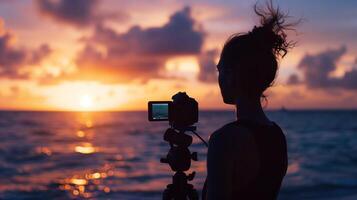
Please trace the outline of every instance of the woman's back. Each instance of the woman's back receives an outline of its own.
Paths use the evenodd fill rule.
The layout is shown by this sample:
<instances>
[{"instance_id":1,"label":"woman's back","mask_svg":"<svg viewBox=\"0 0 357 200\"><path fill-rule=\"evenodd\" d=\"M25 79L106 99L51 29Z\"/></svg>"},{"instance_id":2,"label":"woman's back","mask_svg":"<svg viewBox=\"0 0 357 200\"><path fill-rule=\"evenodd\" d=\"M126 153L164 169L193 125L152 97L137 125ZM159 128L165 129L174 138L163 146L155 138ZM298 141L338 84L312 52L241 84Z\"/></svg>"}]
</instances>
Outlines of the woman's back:
<instances>
[{"instance_id":1,"label":"woman's back","mask_svg":"<svg viewBox=\"0 0 357 200\"><path fill-rule=\"evenodd\" d=\"M285 175L287 168L287 154L285 137L279 126L274 123L270 125L261 125L250 121L238 120L240 121L230 123L218 130L211 136L207 162L208 174L208 199L260 199L276 199L279 191L282 180Z\"/></svg>"}]
</instances>

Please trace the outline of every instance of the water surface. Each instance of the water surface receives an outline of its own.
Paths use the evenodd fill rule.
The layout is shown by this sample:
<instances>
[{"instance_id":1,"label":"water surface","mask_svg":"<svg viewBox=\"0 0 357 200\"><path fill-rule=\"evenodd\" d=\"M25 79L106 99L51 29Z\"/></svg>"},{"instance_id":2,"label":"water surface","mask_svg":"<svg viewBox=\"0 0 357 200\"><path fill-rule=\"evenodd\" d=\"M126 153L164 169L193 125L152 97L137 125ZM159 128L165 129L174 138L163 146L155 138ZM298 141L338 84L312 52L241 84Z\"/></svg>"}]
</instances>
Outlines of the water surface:
<instances>
[{"instance_id":1,"label":"water surface","mask_svg":"<svg viewBox=\"0 0 357 200\"><path fill-rule=\"evenodd\" d=\"M87 113L65 112L0 112L0 199L122 199L126 200L147 199L160 199L162 191L171 180L172 172L168 165L159 163L160 158L166 155L169 148L167 143L163 141L162 136L168 126L166 122L149 123L145 112L99 112ZM357 111L269 111L268 116L282 127L288 140L289 162L288 174L283 183L280 199L357 199ZM198 131L206 141L211 133L226 123L234 120L234 113L223 111L208 111L200 113L200 122L198 126ZM199 162L193 162L191 169L197 172L196 178L192 181L196 188L200 190L206 174L205 161L207 149L196 137L190 149L199 153Z\"/></svg>"}]
</instances>

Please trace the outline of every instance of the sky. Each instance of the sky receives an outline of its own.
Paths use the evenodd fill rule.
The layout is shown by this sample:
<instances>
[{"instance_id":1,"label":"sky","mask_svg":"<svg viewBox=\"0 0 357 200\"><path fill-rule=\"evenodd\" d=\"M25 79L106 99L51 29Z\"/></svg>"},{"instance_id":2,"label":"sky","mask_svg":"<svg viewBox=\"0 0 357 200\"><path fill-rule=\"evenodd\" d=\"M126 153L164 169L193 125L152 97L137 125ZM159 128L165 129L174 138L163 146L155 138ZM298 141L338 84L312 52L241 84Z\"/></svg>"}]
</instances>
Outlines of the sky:
<instances>
[{"instance_id":1,"label":"sky","mask_svg":"<svg viewBox=\"0 0 357 200\"><path fill-rule=\"evenodd\" d=\"M177 91L185 91L199 102L200 109L232 109L223 103L218 86L216 64L225 41L232 34L249 32L254 26L259 24L259 18L253 13L253 7L256 1L244 0L197 0L193 1L175 0L126 1L107 0L0 0L0 110L146 110L148 100L169 100ZM342 1L334 0L275 0L274 3L293 17L288 20L302 19L296 30L288 33L288 39L297 41L297 45L283 58L279 60L279 71L274 85L265 92L268 99L266 109L288 108L293 109L357 109L357 11L357 1L349 0Z\"/></svg>"}]
</instances>

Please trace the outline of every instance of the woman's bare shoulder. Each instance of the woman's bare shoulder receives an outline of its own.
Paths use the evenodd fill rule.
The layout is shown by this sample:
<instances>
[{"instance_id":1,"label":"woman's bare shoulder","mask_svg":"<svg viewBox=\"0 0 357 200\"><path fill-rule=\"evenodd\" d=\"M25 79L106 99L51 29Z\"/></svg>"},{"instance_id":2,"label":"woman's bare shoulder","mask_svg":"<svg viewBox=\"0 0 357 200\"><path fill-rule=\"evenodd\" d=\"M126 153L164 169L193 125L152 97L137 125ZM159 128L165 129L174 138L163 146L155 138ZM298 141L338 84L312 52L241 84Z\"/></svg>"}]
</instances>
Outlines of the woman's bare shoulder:
<instances>
[{"instance_id":1,"label":"woman's bare shoulder","mask_svg":"<svg viewBox=\"0 0 357 200\"><path fill-rule=\"evenodd\" d=\"M242 185L248 183L256 177L258 172L259 166L259 162L257 148L252 131L246 127L238 125L234 123L230 123L225 125L221 128L214 132L211 136L209 142L208 157L212 160L222 159L226 162L239 163L239 166L236 166L234 174L236 175L236 180L239 180Z\"/></svg>"},{"instance_id":2,"label":"woman's bare shoulder","mask_svg":"<svg viewBox=\"0 0 357 200\"><path fill-rule=\"evenodd\" d=\"M241 126L239 126L234 122L225 125L217 130L213 133L211 134L210 139L209 138L210 143L221 144L229 145L230 144L236 146L234 145L238 145L240 146L249 144L252 142L254 142L253 138L252 133L248 128Z\"/></svg>"}]
</instances>

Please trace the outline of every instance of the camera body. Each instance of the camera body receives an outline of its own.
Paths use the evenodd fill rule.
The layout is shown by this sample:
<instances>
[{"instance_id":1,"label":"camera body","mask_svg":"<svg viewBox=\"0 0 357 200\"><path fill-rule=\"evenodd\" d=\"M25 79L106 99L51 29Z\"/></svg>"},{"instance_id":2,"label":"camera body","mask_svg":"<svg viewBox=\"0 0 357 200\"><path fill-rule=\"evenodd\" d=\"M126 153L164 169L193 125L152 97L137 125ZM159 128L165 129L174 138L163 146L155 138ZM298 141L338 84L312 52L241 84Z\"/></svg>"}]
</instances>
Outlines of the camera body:
<instances>
[{"instance_id":1,"label":"camera body","mask_svg":"<svg viewBox=\"0 0 357 200\"><path fill-rule=\"evenodd\" d=\"M177 128L184 128L192 125L198 121L198 105L197 101L193 98L189 97L185 92L179 92L171 97L173 101L148 101L148 117L149 121L169 121L170 125Z\"/></svg>"}]
</instances>

